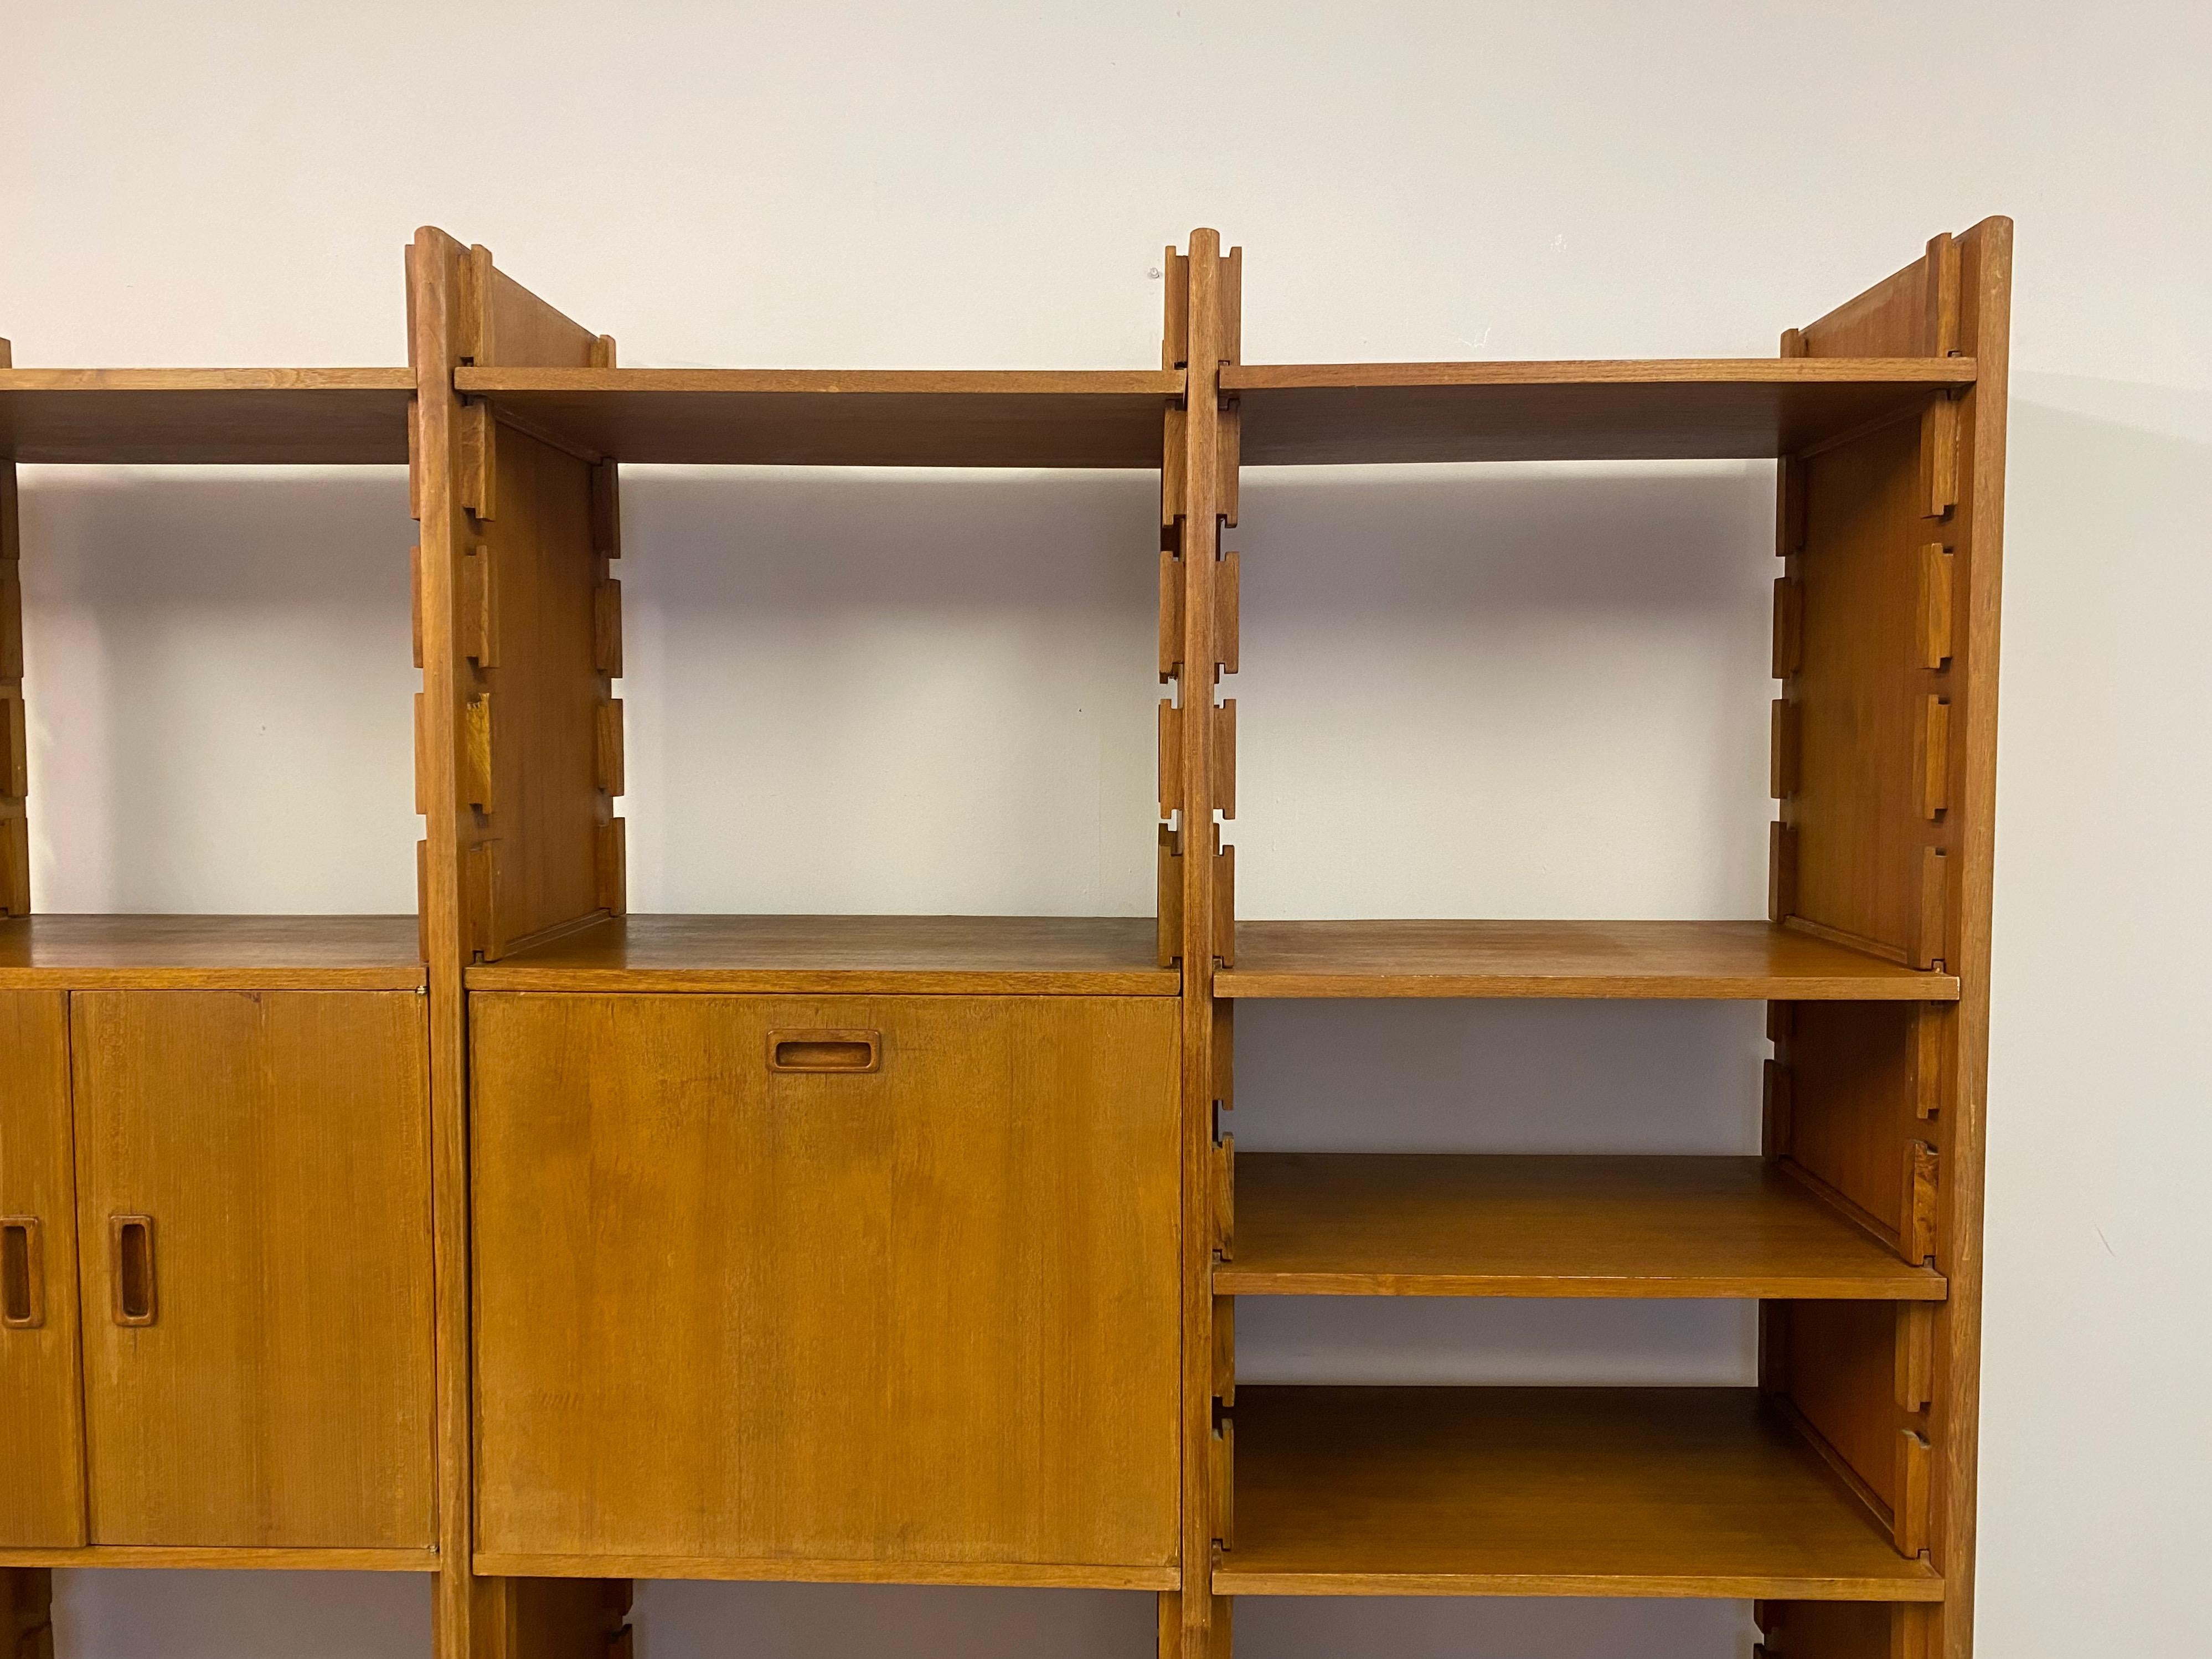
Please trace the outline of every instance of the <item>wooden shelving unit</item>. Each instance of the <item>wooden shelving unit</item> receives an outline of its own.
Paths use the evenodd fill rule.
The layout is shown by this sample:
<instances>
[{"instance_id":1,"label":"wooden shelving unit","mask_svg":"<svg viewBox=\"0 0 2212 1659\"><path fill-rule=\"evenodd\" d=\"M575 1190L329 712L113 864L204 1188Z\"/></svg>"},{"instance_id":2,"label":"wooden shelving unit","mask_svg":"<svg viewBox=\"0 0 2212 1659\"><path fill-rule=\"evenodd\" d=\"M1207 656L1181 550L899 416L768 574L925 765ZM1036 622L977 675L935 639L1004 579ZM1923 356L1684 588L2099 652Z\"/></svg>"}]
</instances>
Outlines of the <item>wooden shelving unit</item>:
<instances>
[{"instance_id":1,"label":"wooden shelving unit","mask_svg":"<svg viewBox=\"0 0 2212 1659\"><path fill-rule=\"evenodd\" d=\"M1984 1080L2010 224L1987 220L1751 361L1263 366L1242 361L1241 255L1204 230L1169 255L1160 366L1044 373L637 369L471 248L428 229L408 249L406 369L1 370L0 737L0 1659L41 1652L54 1566L350 1567L434 1573L440 1659L597 1659L622 1650L635 1577L1104 1587L1157 1593L1160 1653L1227 1659L1238 1594L1747 1597L1785 1659L1965 1659L1971 1649ZM1228 549L1243 465L1750 457L1778 461L1771 907L1761 920L1238 920L1233 847L1240 562ZM1149 918L651 916L626 914L619 481L620 463L1122 468L1157 471L1161 681L1158 904ZM64 917L33 912L14 462L406 462L414 508L421 902L410 917ZM1232 1024L1246 999L1408 997L1764 1000L1772 1045L1759 1156L1679 1158L1235 1154ZM1759 1380L1747 1389L1239 1388L1233 1300L1272 1295L1731 1297L1759 1304Z\"/></svg>"}]
</instances>

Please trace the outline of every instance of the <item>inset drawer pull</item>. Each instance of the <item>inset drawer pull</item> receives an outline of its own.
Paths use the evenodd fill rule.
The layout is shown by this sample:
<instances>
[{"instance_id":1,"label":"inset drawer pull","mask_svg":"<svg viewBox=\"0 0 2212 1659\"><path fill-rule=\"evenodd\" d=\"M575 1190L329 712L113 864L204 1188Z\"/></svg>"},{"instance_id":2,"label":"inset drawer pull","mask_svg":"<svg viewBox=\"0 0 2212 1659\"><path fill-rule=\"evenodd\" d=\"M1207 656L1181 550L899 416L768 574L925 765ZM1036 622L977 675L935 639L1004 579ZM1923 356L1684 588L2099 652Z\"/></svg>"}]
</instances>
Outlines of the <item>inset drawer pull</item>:
<instances>
[{"instance_id":1,"label":"inset drawer pull","mask_svg":"<svg viewBox=\"0 0 2212 1659\"><path fill-rule=\"evenodd\" d=\"M44 1324L43 1279L39 1220L27 1217L0 1218L0 1328L25 1329L39 1328Z\"/></svg>"},{"instance_id":2,"label":"inset drawer pull","mask_svg":"<svg viewBox=\"0 0 2212 1659\"><path fill-rule=\"evenodd\" d=\"M113 1262L113 1320L117 1325L130 1327L151 1325L155 1321L155 1297L151 1218L142 1215L120 1215L111 1217L111 1243Z\"/></svg>"},{"instance_id":3,"label":"inset drawer pull","mask_svg":"<svg viewBox=\"0 0 2212 1659\"><path fill-rule=\"evenodd\" d=\"M784 1030L769 1033L769 1070L780 1073L875 1073L881 1067L881 1036L879 1031L846 1030Z\"/></svg>"}]
</instances>

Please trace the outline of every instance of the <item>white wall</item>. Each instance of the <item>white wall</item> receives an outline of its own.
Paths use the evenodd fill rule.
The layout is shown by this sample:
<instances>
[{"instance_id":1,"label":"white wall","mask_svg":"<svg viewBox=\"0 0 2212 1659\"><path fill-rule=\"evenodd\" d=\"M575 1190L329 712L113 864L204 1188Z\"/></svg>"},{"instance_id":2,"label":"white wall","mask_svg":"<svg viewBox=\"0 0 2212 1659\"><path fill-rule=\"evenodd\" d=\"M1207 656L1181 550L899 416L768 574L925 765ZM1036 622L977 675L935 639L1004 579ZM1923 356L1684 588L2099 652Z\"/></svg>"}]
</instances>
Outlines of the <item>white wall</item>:
<instances>
[{"instance_id":1,"label":"white wall","mask_svg":"<svg viewBox=\"0 0 2212 1659\"><path fill-rule=\"evenodd\" d=\"M6 9L0 151L0 324L22 365L400 362L400 245L424 221L493 246L505 268L648 365L1146 366L1157 361L1159 248L1203 222L1243 246L1249 360L1765 354L1799 324L1989 212L2019 221L1989 1197L1981 1635L1999 1659L2197 1655L2211 1644L2212 1446L2199 1400L2212 1354L2203 830L2212 359L2206 11L2195 4L1498 5L743 6L79 4ZM1246 914L1757 915L1761 904L1770 467L1717 465L1248 474L1240 873ZM1150 906L1152 486L1143 478L637 471L627 483L633 902L641 908L1145 910ZM27 470L23 482L38 896L42 908L403 908L411 903L404 482L395 471L247 475ZM1759 1024L1751 1008L1279 1006L1239 1017L1245 1145L1733 1149L1751 1146ZM1249 1375L1732 1380L1750 1365L1738 1308L1248 1305L1240 1335ZM1042 1593L656 1585L641 1600L645 1659L820 1653L1103 1656L1149 1650L1143 1598ZM75 1574L63 1580L70 1659L393 1659L422 1653L428 1599L419 1581ZM1726 1654L1742 1642L1742 1609L1678 1604L1245 1603L1237 1625L1249 1657Z\"/></svg>"}]
</instances>

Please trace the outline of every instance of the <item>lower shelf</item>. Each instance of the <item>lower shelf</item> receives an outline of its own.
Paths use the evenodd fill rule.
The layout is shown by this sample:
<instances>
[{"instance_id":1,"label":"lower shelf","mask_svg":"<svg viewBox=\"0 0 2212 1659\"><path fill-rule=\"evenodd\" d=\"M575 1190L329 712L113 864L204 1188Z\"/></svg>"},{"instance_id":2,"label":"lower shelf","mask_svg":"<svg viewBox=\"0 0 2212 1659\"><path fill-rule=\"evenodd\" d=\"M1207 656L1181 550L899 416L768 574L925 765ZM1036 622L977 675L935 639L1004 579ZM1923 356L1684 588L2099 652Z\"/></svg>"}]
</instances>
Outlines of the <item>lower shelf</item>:
<instances>
[{"instance_id":1,"label":"lower shelf","mask_svg":"<svg viewBox=\"0 0 2212 1659\"><path fill-rule=\"evenodd\" d=\"M1870 1515L1752 1389L1339 1388L1249 1386L1236 1395L1233 1546L1218 1558L1212 1588L1219 1595L1430 1595L1675 1596L1887 1601L1940 1601L1943 1581L1923 1559L1901 1557Z\"/></svg>"},{"instance_id":2,"label":"lower shelf","mask_svg":"<svg viewBox=\"0 0 2212 1659\"><path fill-rule=\"evenodd\" d=\"M249 1547L92 1546L49 1548L0 1547L0 1568L85 1569L160 1569L435 1572L441 1565L438 1552L430 1549Z\"/></svg>"},{"instance_id":3,"label":"lower shelf","mask_svg":"<svg viewBox=\"0 0 2212 1659\"><path fill-rule=\"evenodd\" d=\"M414 989L426 983L417 922L413 915L38 915L0 921L0 989Z\"/></svg>"}]
</instances>

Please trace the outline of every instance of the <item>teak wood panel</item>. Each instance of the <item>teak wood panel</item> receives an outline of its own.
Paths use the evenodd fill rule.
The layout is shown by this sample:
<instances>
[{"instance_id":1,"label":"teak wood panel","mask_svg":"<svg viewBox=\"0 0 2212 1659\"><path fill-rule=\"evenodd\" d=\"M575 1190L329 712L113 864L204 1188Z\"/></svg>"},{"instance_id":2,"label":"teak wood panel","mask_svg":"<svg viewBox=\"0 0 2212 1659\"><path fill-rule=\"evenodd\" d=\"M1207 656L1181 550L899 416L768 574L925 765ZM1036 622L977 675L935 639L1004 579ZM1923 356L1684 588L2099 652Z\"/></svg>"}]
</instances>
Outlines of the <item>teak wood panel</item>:
<instances>
[{"instance_id":1,"label":"teak wood panel","mask_svg":"<svg viewBox=\"0 0 2212 1659\"><path fill-rule=\"evenodd\" d=\"M1244 465L1537 460L1756 458L1788 454L1884 416L1912 410L1944 389L1972 381L1976 365L1960 358L1897 357L1848 361L1688 360L1240 366L1224 371L1221 387L1240 409Z\"/></svg>"},{"instance_id":2,"label":"teak wood panel","mask_svg":"<svg viewBox=\"0 0 2212 1659\"><path fill-rule=\"evenodd\" d=\"M408 989L424 984L417 919L413 916L331 916L42 914L0 921L0 988Z\"/></svg>"},{"instance_id":3,"label":"teak wood panel","mask_svg":"<svg viewBox=\"0 0 2212 1659\"><path fill-rule=\"evenodd\" d=\"M84 1541L85 1512L79 1372L78 1279L66 995L58 992L0 991L0 1547L73 1546Z\"/></svg>"},{"instance_id":4,"label":"teak wood panel","mask_svg":"<svg viewBox=\"0 0 2212 1659\"><path fill-rule=\"evenodd\" d=\"M0 456L27 463L176 464L403 464L408 459L408 407L415 380L405 368L163 368L52 369L9 368L0 356Z\"/></svg>"},{"instance_id":5,"label":"teak wood panel","mask_svg":"<svg viewBox=\"0 0 2212 1659\"><path fill-rule=\"evenodd\" d=\"M573 1571L577 1559L788 1565L801 1574L882 1564L1171 1568L1176 1559L1177 1266L1176 1004L1166 999L818 999L478 994L471 996L477 1449L477 1551L506 1570ZM874 1034L878 1065L809 1074L771 1068L774 1035Z\"/></svg>"},{"instance_id":6,"label":"teak wood panel","mask_svg":"<svg viewBox=\"0 0 2212 1659\"><path fill-rule=\"evenodd\" d=\"M1838 1297L1936 1301L1945 1293L1940 1275L1908 1265L1759 1158L1707 1157L1594 1157L1243 1153L1236 1162L1236 1256L1214 1270L1217 1293L1645 1297Z\"/></svg>"},{"instance_id":7,"label":"teak wood panel","mask_svg":"<svg viewBox=\"0 0 2212 1659\"><path fill-rule=\"evenodd\" d=\"M1767 923L1733 921L1527 921L1437 920L1249 921L1240 925L1237 961L1215 975L1215 990L1223 997L1404 997L1821 1000L1950 1000L1958 994L1958 981L1945 975L1915 972L1886 960Z\"/></svg>"},{"instance_id":8,"label":"teak wood panel","mask_svg":"<svg viewBox=\"0 0 2212 1659\"><path fill-rule=\"evenodd\" d=\"M1175 996L1181 983L1176 970L1156 966L1154 923L1146 918L1087 917L631 915L574 931L468 970L467 983L475 990L694 992L826 994L856 992L912 994L1089 994Z\"/></svg>"},{"instance_id":9,"label":"teak wood panel","mask_svg":"<svg viewBox=\"0 0 2212 1659\"><path fill-rule=\"evenodd\" d=\"M82 1270L91 1540L94 1544L377 1547L426 1547L433 1538L429 1184L423 1000L414 993L100 991L72 996L71 1027ZM127 1217L144 1218L136 1244L117 1237ZM150 1261L118 1264L124 1249L150 1243Z\"/></svg>"},{"instance_id":10,"label":"teak wood panel","mask_svg":"<svg viewBox=\"0 0 2212 1659\"><path fill-rule=\"evenodd\" d=\"M0 917L23 915L31 909L27 822L28 727L23 695L24 666L19 494L15 465L12 459L0 459ZM10 359L9 342L0 338L0 375L4 375Z\"/></svg>"},{"instance_id":11,"label":"teak wood panel","mask_svg":"<svg viewBox=\"0 0 2212 1659\"><path fill-rule=\"evenodd\" d=\"M1184 391L1183 375L1170 371L822 371L463 368L456 375L459 390L592 455L643 463L1158 469L1163 410Z\"/></svg>"},{"instance_id":12,"label":"teak wood panel","mask_svg":"<svg viewBox=\"0 0 2212 1659\"><path fill-rule=\"evenodd\" d=\"M1860 1504L1833 1479L1793 1429L1748 1389L1246 1387L1237 1390L1235 1546L1222 1556L1213 1582L1223 1593L1686 1596L1893 1601L1940 1600L1944 1583L1924 1562L1899 1555Z\"/></svg>"}]
</instances>

